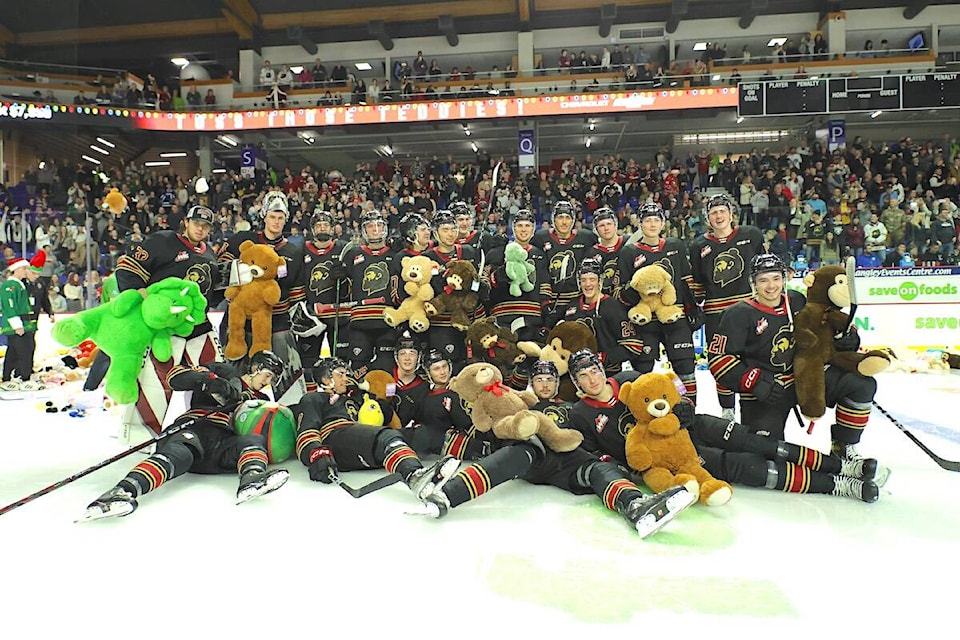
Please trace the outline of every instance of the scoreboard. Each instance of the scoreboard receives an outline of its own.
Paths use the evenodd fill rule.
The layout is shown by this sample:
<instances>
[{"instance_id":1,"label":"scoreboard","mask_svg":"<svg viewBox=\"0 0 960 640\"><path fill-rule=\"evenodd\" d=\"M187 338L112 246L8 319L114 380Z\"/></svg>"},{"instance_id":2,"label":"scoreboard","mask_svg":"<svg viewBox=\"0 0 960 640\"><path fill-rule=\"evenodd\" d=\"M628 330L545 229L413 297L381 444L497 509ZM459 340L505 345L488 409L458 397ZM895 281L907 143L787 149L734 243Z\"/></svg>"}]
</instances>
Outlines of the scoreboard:
<instances>
[{"instance_id":1,"label":"scoreboard","mask_svg":"<svg viewBox=\"0 0 960 640\"><path fill-rule=\"evenodd\" d=\"M891 75L875 77L851 77L831 79L778 80L739 83L739 95L738 116L789 115L827 113L871 112L883 110L958 108L960 104L960 73L929 73L908 75Z\"/></svg>"}]
</instances>

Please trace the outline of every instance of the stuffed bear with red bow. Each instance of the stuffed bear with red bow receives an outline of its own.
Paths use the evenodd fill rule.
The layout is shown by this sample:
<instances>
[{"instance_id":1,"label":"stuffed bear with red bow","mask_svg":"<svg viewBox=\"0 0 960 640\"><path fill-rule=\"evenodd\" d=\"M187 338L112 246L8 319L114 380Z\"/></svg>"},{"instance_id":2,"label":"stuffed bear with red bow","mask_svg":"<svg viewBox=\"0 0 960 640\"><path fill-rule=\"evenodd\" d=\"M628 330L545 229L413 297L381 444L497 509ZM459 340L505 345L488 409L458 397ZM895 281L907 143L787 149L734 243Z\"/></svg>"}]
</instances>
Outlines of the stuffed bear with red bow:
<instances>
[{"instance_id":1,"label":"stuffed bear with red bow","mask_svg":"<svg viewBox=\"0 0 960 640\"><path fill-rule=\"evenodd\" d=\"M526 355L517 348L518 336L510 330L500 327L493 319L485 318L472 323L467 331L466 337L467 357L469 362L485 362L496 366L504 379L509 379L510 373L515 365L525 359Z\"/></svg>"},{"instance_id":2,"label":"stuffed bear with red bow","mask_svg":"<svg viewBox=\"0 0 960 640\"><path fill-rule=\"evenodd\" d=\"M434 318L434 316L447 316L451 326L460 331L467 331L480 300L478 293L480 284L477 268L467 260L451 260L447 264L442 276L445 283L441 288L436 287L437 295L423 306L431 322L442 325L445 318Z\"/></svg>"}]
</instances>

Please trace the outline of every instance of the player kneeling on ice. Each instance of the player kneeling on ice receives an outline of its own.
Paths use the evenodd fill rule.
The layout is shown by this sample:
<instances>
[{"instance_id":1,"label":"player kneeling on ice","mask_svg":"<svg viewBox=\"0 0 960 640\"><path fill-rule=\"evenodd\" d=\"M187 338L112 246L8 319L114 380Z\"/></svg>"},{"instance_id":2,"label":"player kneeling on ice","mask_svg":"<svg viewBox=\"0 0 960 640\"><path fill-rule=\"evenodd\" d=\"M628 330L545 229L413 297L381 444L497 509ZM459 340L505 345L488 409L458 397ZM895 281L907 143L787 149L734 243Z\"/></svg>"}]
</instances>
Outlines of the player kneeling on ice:
<instances>
[{"instance_id":1,"label":"player kneeling on ice","mask_svg":"<svg viewBox=\"0 0 960 640\"><path fill-rule=\"evenodd\" d=\"M156 452L130 470L120 482L89 505L80 522L131 514L137 507L139 497L188 472L206 474L236 471L239 476L237 504L277 490L288 480L289 473L283 469L267 471L268 462L281 462L293 453L295 425L291 410L271 402L261 390L272 383L283 370L283 363L272 351L260 351L251 358L249 372L240 376L229 364L212 363L199 367L175 366L167 377L167 382L174 390L191 391L190 408L159 436Z\"/></svg>"}]
</instances>

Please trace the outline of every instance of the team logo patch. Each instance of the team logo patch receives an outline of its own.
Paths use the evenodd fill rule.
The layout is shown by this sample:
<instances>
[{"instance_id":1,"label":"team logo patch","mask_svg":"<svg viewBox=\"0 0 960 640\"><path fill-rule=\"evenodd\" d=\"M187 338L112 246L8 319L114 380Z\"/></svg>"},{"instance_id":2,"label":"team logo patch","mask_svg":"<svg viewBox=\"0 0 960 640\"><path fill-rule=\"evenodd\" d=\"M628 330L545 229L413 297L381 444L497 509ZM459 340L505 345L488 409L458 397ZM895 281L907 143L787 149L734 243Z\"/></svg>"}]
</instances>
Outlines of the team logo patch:
<instances>
[{"instance_id":1,"label":"team logo patch","mask_svg":"<svg viewBox=\"0 0 960 640\"><path fill-rule=\"evenodd\" d=\"M354 257L354 265L364 262L365 258L362 254L360 254Z\"/></svg>"},{"instance_id":2,"label":"team logo patch","mask_svg":"<svg viewBox=\"0 0 960 640\"><path fill-rule=\"evenodd\" d=\"M453 353L455 349L454 345L450 344L446 344L448 345L445 345L445 350L449 353Z\"/></svg>"},{"instance_id":3,"label":"team logo patch","mask_svg":"<svg viewBox=\"0 0 960 640\"><path fill-rule=\"evenodd\" d=\"M386 263L372 263L364 270L362 284L362 289L367 295L386 290L389 279L388 269Z\"/></svg>"},{"instance_id":4,"label":"team logo patch","mask_svg":"<svg viewBox=\"0 0 960 640\"><path fill-rule=\"evenodd\" d=\"M788 326L784 326L777 332L772 341L771 348L770 363L776 369L782 372L786 372L793 359L794 342L793 335Z\"/></svg>"},{"instance_id":5,"label":"team logo patch","mask_svg":"<svg viewBox=\"0 0 960 640\"><path fill-rule=\"evenodd\" d=\"M188 252L184 250L185 251L180 251L175 258L175 262L181 262L189 259L189 254Z\"/></svg>"},{"instance_id":6,"label":"team logo patch","mask_svg":"<svg viewBox=\"0 0 960 640\"><path fill-rule=\"evenodd\" d=\"M136 249L133 256L136 261L141 262L146 261L149 257L149 253L141 246Z\"/></svg>"},{"instance_id":7,"label":"team logo patch","mask_svg":"<svg viewBox=\"0 0 960 640\"><path fill-rule=\"evenodd\" d=\"M757 324L755 329L756 335L761 335L768 327L768 323L765 318L761 318L761 319L757 321Z\"/></svg>"},{"instance_id":8,"label":"team logo patch","mask_svg":"<svg viewBox=\"0 0 960 640\"><path fill-rule=\"evenodd\" d=\"M595 428L598 433L602 433L609 419L606 415L600 414L595 419Z\"/></svg>"},{"instance_id":9,"label":"team logo patch","mask_svg":"<svg viewBox=\"0 0 960 640\"><path fill-rule=\"evenodd\" d=\"M646 256L640 253L635 259L633 264L634 268L638 268L645 264L646 260Z\"/></svg>"},{"instance_id":10,"label":"team logo patch","mask_svg":"<svg viewBox=\"0 0 960 640\"><path fill-rule=\"evenodd\" d=\"M353 353L356 357L357 356L362 352L362 348L360 347L354 347L353 349Z\"/></svg>"},{"instance_id":11,"label":"team logo patch","mask_svg":"<svg viewBox=\"0 0 960 640\"><path fill-rule=\"evenodd\" d=\"M712 248L709 246L704 246L703 248L702 246L700 253L700 257L702 258L708 255L712 252Z\"/></svg>"},{"instance_id":12,"label":"team logo patch","mask_svg":"<svg viewBox=\"0 0 960 640\"><path fill-rule=\"evenodd\" d=\"M452 408L452 401L450 397L449 396L445 396L442 400L442 404L445 410L445 411L450 412Z\"/></svg>"},{"instance_id":13,"label":"team logo patch","mask_svg":"<svg viewBox=\"0 0 960 640\"><path fill-rule=\"evenodd\" d=\"M741 277L744 271L745 262L738 248L732 248L723 252L717 256L714 262L713 275L713 281L721 286L725 286L735 281Z\"/></svg>"}]
</instances>

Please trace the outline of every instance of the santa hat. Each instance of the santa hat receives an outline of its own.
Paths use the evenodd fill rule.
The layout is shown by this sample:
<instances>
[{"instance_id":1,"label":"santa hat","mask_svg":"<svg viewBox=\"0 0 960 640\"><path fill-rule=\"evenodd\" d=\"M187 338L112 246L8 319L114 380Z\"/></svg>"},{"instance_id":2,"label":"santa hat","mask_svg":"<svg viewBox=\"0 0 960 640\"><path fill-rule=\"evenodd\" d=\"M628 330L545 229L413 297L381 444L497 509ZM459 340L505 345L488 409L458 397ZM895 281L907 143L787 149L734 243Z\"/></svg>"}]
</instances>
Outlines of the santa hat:
<instances>
[{"instance_id":1,"label":"santa hat","mask_svg":"<svg viewBox=\"0 0 960 640\"><path fill-rule=\"evenodd\" d=\"M31 270L38 273L42 272L46 261L46 254L42 251L38 251L29 263Z\"/></svg>"},{"instance_id":2,"label":"santa hat","mask_svg":"<svg viewBox=\"0 0 960 640\"><path fill-rule=\"evenodd\" d=\"M23 267L29 267L30 263L24 259L15 257L9 260L8 263L7 270L11 272Z\"/></svg>"}]
</instances>

